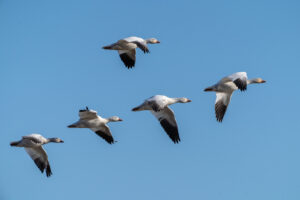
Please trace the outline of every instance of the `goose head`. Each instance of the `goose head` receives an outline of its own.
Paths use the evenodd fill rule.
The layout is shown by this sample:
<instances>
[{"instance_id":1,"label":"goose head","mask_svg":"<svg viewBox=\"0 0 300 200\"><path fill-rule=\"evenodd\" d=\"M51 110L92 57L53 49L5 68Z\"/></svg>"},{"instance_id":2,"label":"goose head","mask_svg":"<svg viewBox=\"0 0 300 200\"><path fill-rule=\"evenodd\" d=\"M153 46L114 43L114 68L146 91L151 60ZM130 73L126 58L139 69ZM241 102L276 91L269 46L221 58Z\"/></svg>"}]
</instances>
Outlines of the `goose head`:
<instances>
[{"instance_id":1,"label":"goose head","mask_svg":"<svg viewBox=\"0 0 300 200\"><path fill-rule=\"evenodd\" d=\"M184 98L178 98L178 102L181 103L186 103L191 102L191 100L187 98L183 97Z\"/></svg>"},{"instance_id":2,"label":"goose head","mask_svg":"<svg viewBox=\"0 0 300 200\"><path fill-rule=\"evenodd\" d=\"M146 40L147 43L154 44L160 43L160 41L159 41L155 38L150 38Z\"/></svg>"},{"instance_id":3,"label":"goose head","mask_svg":"<svg viewBox=\"0 0 300 200\"><path fill-rule=\"evenodd\" d=\"M109 122L113 122L124 121L122 119L117 116L113 116L109 118L108 119Z\"/></svg>"},{"instance_id":4,"label":"goose head","mask_svg":"<svg viewBox=\"0 0 300 200\"><path fill-rule=\"evenodd\" d=\"M265 83L266 81L260 78L255 78L253 79L252 79L248 82L253 83Z\"/></svg>"},{"instance_id":5,"label":"goose head","mask_svg":"<svg viewBox=\"0 0 300 200\"><path fill-rule=\"evenodd\" d=\"M62 139L58 138L49 138L49 142L60 143L64 143L64 141Z\"/></svg>"}]
</instances>

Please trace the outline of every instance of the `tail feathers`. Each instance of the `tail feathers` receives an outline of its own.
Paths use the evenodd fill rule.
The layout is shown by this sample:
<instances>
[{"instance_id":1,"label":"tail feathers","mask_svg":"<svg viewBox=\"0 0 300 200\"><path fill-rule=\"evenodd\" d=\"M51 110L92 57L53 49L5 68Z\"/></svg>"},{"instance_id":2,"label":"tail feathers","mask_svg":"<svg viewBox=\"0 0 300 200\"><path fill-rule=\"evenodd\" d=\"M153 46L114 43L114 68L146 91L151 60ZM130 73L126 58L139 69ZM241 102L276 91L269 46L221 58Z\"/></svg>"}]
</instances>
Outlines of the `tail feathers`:
<instances>
[{"instance_id":1,"label":"tail feathers","mask_svg":"<svg viewBox=\"0 0 300 200\"><path fill-rule=\"evenodd\" d=\"M78 127L74 124L72 124L67 127L69 128L74 128Z\"/></svg>"},{"instance_id":2,"label":"tail feathers","mask_svg":"<svg viewBox=\"0 0 300 200\"><path fill-rule=\"evenodd\" d=\"M10 146L18 146L19 142L12 142L11 141Z\"/></svg>"},{"instance_id":3,"label":"tail feathers","mask_svg":"<svg viewBox=\"0 0 300 200\"><path fill-rule=\"evenodd\" d=\"M112 46L110 45L108 46L101 47L104 48L102 49L112 50Z\"/></svg>"},{"instance_id":4,"label":"tail feathers","mask_svg":"<svg viewBox=\"0 0 300 200\"><path fill-rule=\"evenodd\" d=\"M141 110L141 106L140 106L133 108L132 111L140 111Z\"/></svg>"},{"instance_id":5,"label":"tail feathers","mask_svg":"<svg viewBox=\"0 0 300 200\"><path fill-rule=\"evenodd\" d=\"M209 91L214 91L212 87L209 87L203 90L206 92Z\"/></svg>"}]
</instances>

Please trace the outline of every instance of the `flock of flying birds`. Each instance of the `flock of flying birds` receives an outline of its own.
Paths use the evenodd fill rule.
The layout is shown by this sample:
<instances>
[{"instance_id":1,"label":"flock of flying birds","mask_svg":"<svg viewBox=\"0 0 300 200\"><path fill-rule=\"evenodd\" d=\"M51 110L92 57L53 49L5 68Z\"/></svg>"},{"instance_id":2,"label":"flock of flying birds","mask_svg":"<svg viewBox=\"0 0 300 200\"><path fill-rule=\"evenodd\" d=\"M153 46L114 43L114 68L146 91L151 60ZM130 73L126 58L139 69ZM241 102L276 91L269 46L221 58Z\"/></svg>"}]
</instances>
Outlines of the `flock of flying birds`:
<instances>
[{"instance_id":1,"label":"flock of flying birds","mask_svg":"<svg viewBox=\"0 0 300 200\"><path fill-rule=\"evenodd\" d=\"M140 105L132 109L132 111L138 111L149 110L159 121L161 125L170 138L174 143L178 143L180 139L178 131L178 127L175 119L174 112L167 106L177 103L187 103L192 101L187 98L172 98L162 95L156 95L147 99ZM248 84L265 83L266 81L260 78L248 79L246 72L239 72L223 78L217 83L203 90L207 92L209 91L216 92L215 113L217 121L222 122L231 98L232 94L235 90L246 91ZM24 147L26 151L30 156L42 173L45 171L48 178L52 174L47 154L43 148L42 145L52 142L59 143L64 143L60 138L46 138L39 134L30 134L32 135L23 136L20 141L12 142L10 144L11 146L20 147ZM97 112L86 107L84 110L79 110L79 120L67 127L72 128L89 128L107 142L112 145L115 141L107 124L108 123L122 121L122 119L116 116L108 118L103 118L98 115ZM145 53L150 53L147 44L155 44L160 43L156 38L144 39L137 37L129 37L120 40L108 46L104 46L103 49L112 50L117 50L121 59L127 68L129 69L134 67L136 58L136 48L140 48Z\"/></svg>"}]
</instances>

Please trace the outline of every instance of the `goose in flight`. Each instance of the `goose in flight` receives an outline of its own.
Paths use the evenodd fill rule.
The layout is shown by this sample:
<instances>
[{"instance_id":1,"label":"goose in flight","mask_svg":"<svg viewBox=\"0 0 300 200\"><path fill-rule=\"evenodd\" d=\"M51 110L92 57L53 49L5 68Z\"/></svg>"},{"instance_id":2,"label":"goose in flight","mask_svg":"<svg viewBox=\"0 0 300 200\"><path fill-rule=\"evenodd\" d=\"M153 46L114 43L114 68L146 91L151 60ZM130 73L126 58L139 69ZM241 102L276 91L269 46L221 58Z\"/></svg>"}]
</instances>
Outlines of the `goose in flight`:
<instances>
[{"instance_id":1,"label":"goose in flight","mask_svg":"<svg viewBox=\"0 0 300 200\"><path fill-rule=\"evenodd\" d=\"M47 153L46 152L42 146L43 145L51 142L58 143L64 143L62 142L64 141L59 138L46 138L39 134L29 134L31 135L24 136L23 135L22 140L10 143L11 146L20 147L24 147L26 151L43 174L44 170L46 171L46 175L47 177L51 176L52 173L48 159Z\"/></svg>"},{"instance_id":2,"label":"goose in flight","mask_svg":"<svg viewBox=\"0 0 300 200\"><path fill-rule=\"evenodd\" d=\"M150 52L147 46L147 44L155 44L160 43L157 39L153 38L145 39L138 37L132 36L134 37L130 37L122 39L108 46L104 46L103 49L112 50L118 50L119 55L121 59L125 65L128 69L134 67L136 58L136 48L140 48L144 53L148 53Z\"/></svg>"},{"instance_id":3,"label":"goose in flight","mask_svg":"<svg viewBox=\"0 0 300 200\"><path fill-rule=\"evenodd\" d=\"M265 83L266 81L261 79L261 78L248 79L247 77L247 73L245 72L238 72L234 74L233 74L222 79L216 84L212 86L205 89L206 92L211 91L216 92L215 113L217 121L222 122L224 116L228 106L229 105L232 94L235 90L245 91L247 89L247 85L251 84L260 83Z\"/></svg>"},{"instance_id":4,"label":"goose in flight","mask_svg":"<svg viewBox=\"0 0 300 200\"><path fill-rule=\"evenodd\" d=\"M83 110L79 110L79 114L80 120L75 123L68 126L68 128L88 128L95 132L98 136L102 137L104 140L110 144L114 144L114 140L111 133L109 128L106 124L109 122L116 122L121 121L123 120L116 116L114 116L106 119L99 116L96 111L92 110L91 110L87 107Z\"/></svg>"},{"instance_id":5,"label":"goose in flight","mask_svg":"<svg viewBox=\"0 0 300 200\"><path fill-rule=\"evenodd\" d=\"M173 112L168 106L175 103L187 103L192 101L186 98L172 98L162 95L156 95L154 96L149 98L144 101L144 103L139 106L132 109L132 111L138 111L149 110L159 121L161 125L170 138L174 143L178 143L180 140L177 123Z\"/></svg>"}]
</instances>

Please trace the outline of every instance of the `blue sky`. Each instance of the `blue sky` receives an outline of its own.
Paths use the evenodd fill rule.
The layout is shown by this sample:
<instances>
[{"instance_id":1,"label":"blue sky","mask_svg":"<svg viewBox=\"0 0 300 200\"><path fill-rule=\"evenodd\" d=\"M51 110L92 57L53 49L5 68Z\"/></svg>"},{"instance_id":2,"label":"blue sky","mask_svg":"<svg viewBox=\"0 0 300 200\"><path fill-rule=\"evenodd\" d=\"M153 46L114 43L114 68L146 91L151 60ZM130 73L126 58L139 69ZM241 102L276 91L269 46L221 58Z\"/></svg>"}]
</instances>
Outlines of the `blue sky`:
<instances>
[{"instance_id":1,"label":"blue sky","mask_svg":"<svg viewBox=\"0 0 300 200\"><path fill-rule=\"evenodd\" d=\"M300 96L297 92L299 88L300 16L300 1L108 1L87 0L83 1L16 1L0 0L0 81L1 101L0 180L0 200L67 199L137 199L150 200L154 199L259 200L298 200L300 196L299 121L298 117ZM171 142L155 118L148 112L133 113L130 109L156 93L174 97L188 97L194 101L188 104L176 104L172 106L176 116L182 141L176 145ZM202 92L204 88L213 84L222 77L239 71L246 71L249 78L260 77L267 80L267 84L251 85L245 93L235 92L222 124L215 121L214 114L215 94ZM40 133L46 137L61 137L65 144L49 144L44 147L48 153L53 175L49 178L40 172L23 149L10 147L9 143L31 133ZM125 121L110 124L111 130L118 143L110 146L88 129L68 129L67 125L78 119L78 111L87 105L104 117L119 115ZM122 38L136 35L144 38L155 37L160 40L161 44L149 46L151 53L145 55L138 49L136 67L130 71L124 67L116 52L102 50L101 47Z\"/></svg>"}]
</instances>

